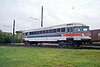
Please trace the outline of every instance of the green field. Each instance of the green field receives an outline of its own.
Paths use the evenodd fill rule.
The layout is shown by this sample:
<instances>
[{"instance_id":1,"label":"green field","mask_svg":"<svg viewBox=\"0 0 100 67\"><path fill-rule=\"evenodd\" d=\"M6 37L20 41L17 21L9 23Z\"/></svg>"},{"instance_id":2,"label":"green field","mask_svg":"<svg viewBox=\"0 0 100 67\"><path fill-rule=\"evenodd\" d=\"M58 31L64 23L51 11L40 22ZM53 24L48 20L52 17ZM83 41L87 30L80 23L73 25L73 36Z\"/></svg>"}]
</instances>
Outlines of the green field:
<instances>
[{"instance_id":1,"label":"green field","mask_svg":"<svg viewBox=\"0 0 100 67\"><path fill-rule=\"evenodd\" d=\"M91 50L93 49L89 50L83 49L82 50L78 49L69 49L53 48L44 48L28 47L14 47L0 46L0 67L100 67L100 50Z\"/></svg>"}]
</instances>

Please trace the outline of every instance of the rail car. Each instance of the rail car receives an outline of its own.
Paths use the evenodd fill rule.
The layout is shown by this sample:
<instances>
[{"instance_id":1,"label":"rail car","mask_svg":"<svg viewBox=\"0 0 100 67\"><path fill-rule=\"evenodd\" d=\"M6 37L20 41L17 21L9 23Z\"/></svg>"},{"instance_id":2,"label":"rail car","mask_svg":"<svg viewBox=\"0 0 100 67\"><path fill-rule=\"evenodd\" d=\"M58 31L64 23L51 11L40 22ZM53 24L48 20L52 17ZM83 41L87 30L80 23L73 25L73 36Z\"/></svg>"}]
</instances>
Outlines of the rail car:
<instances>
[{"instance_id":1,"label":"rail car","mask_svg":"<svg viewBox=\"0 0 100 67\"><path fill-rule=\"evenodd\" d=\"M23 31L23 40L25 44L29 43L30 44L36 44L36 45L40 43L58 43L60 47L61 46L65 46L63 47L71 45L69 46L75 46L79 47L81 45L85 44L89 44L91 42L90 31L89 30L89 26L79 23L68 23L70 24L65 24L59 25L48 27L41 27L43 28L34 29Z\"/></svg>"},{"instance_id":2,"label":"rail car","mask_svg":"<svg viewBox=\"0 0 100 67\"><path fill-rule=\"evenodd\" d=\"M90 31L91 33L91 41L94 42L100 42L100 29L95 29Z\"/></svg>"}]
</instances>

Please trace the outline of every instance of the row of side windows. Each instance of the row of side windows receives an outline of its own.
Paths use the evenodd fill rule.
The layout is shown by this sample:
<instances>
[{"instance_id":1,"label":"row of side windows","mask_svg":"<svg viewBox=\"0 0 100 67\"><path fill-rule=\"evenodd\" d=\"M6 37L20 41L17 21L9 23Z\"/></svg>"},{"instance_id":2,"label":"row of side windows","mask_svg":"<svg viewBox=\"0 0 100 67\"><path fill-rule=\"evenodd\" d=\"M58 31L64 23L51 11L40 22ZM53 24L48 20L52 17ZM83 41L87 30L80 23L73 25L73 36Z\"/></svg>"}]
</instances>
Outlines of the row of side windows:
<instances>
[{"instance_id":1,"label":"row of side windows","mask_svg":"<svg viewBox=\"0 0 100 67\"><path fill-rule=\"evenodd\" d=\"M61 32L65 32L65 28L60 28L56 29L46 30L39 31L29 32L24 33L25 35L29 35L40 34L53 33Z\"/></svg>"}]
</instances>

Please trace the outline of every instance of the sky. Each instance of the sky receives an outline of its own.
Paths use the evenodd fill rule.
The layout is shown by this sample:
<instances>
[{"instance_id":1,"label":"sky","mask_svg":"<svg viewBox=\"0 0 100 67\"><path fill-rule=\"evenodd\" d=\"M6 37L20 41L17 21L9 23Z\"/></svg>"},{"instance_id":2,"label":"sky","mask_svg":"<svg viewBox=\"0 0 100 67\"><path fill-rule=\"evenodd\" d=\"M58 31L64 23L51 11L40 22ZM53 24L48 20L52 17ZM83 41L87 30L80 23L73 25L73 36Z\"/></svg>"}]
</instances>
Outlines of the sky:
<instances>
[{"instance_id":1,"label":"sky","mask_svg":"<svg viewBox=\"0 0 100 67\"><path fill-rule=\"evenodd\" d=\"M41 7L43 4L44 12L43 18L44 16L43 22L44 22L43 26L45 27L57 25L71 23L76 23L74 22L81 23L82 23L86 25L90 26L90 29L100 29L100 0L0 0L0 29L5 32L12 32L12 27L14 19L15 19L15 30L17 31L22 30L26 30L31 29L40 28L41 24L40 25L41 21Z\"/></svg>"}]
</instances>

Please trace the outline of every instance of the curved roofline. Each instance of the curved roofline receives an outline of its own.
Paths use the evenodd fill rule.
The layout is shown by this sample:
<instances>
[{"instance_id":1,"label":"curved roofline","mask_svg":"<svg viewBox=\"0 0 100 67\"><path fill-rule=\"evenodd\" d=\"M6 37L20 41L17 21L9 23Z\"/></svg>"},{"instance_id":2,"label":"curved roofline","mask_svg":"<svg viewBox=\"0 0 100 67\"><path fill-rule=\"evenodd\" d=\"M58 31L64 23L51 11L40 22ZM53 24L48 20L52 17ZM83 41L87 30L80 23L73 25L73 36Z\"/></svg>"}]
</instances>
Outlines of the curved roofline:
<instances>
[{"instance_id":1,"label":"curved roofline","mask_svg":"<svg viewBox=\"0 0 100 67\"><path fill-rule=\"evenodd\" d=\"M80 23L69 23L67 24L63 24L51 26L47 27L43 27L34 29L24 30L25 31L34 31L32 30L36 31L34 30L40 30L52 28L52 29L57 28L67 27L80 26L87 26L87 25Z\"/></svg>"}]
</instances>

